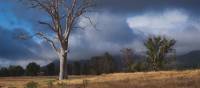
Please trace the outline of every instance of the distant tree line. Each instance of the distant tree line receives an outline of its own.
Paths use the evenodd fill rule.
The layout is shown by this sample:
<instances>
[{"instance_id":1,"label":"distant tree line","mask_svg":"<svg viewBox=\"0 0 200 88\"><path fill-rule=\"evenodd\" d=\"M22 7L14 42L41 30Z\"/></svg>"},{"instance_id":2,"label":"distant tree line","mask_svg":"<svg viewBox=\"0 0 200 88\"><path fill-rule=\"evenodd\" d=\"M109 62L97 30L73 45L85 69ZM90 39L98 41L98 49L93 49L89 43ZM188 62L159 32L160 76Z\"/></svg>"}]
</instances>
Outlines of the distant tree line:
<instances>
[{"instance_id":1,"label":"distant tree line","mask_svg":"<svg viewBox=\"0 0 200 88\"><path fill-rule=\"evenodd\" d=\"M14 66L16 65L12 65L6 68L7 67L2 67L0 70L0 76L4 77L11 76L34 76L38 75L38 74L40 70L40 66L37 64L33 62L31 63L29 63L25 69L22 67L18 65Z\"/></svg>"},{"instance_id":2,"label":"distant tree line","mask_svg":"<svg viewBox=\"0 0 200 88\"><path fill-rule=\"evenodd\" d=\"M135 53L133 49L129 48L125 48L121 50L121 56L114 56L107 52L101 55L91 57L91 59L84 60L70 61L67 64L68 70L68 74L71 75L97 75L110 73L119 72L130 72L151 71L155 71L164 70L175 69L176 65L174 64L176 55L175 56L175 51L174 46L176 42L175 40L166 38L167 37L155 36L151 36L153 37L149 37L144 43L145 48L146 46L146 52L142 60L138 60L138 58ZM8 67L4 67L0 68L0 76L36 76L40 75L47 76L51 76L58 75L59 71L58 66L59 68L59 63L55 63L55 62L50 63L45 66L41 66L33 62L31 62L24 68L20 66L15 66L13 65Z\"/></svg>"},{"instance_id":3,"label":"distant tree line","mask_svg":"<svg viewBox=\"0 0 200 88\"><path fill-rule=\"evenodd\" d=\"M75 75L99 75L105 73L112 73L117 71L117 62L116 64L115 60L112 55L107 52L106 53L100 56L95 56L93 57L89 60L74 61L74 62L68 64L69 69L68 73L72 75L72 74Z\"/></svg>"}]
</instances>

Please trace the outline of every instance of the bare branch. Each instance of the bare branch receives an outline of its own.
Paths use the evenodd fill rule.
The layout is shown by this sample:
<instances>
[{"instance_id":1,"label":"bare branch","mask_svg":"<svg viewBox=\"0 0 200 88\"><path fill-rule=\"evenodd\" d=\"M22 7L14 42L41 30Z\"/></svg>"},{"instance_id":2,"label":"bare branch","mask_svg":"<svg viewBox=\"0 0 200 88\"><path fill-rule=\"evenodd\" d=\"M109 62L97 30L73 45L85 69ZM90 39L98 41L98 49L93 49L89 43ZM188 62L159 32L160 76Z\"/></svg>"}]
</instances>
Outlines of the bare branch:
<instances>
[{"instance_id":1,"label":"bare branch","mask_svg":"<svg viewBox=\"0 0 200 88\"><path fill-rule=\"evenodd\" d=\"M47 41L52 47L54 49L57 51L59 50L57 49L55 44L54 41L49 38L48 39L48 35L47 37L44 33L40 32L37 32L39 33L36 33L32 35L31 36L26 33L22 33L17 36L18 39L27 40L32 38L36 36L38 36L43 39Z\"/></svg>"},{"instance_id":2,"label":"bare branch","mask_svg":"<svg viewBox=\"0 0 200 88\"><path fill-rule=\"evenodd\" d=\"M44 33L40 32L39 32L34 35L37 35L46 40L52 47L54 49L58 52L58 50L55 45L54 41L48 38Z\"/></svg>"},{"instance_id":3,"label":"bare branch","mask_svg":"<svg viewBox=\"0 0 200 88\"><path fill-rule=\"evenodd\" d=\"M56 32L55 28L50 24L46 22L39 21L39 24L42 24L47 26L54 32Z\"/></svg>"},{"instance_id":4,"label":"bare branch","mask_svg":"<svg viewBox=\"0 0 200 88\"><path fill-rule=\"evenodd\" d=\"M88 0L82 2L84 3L78 3L80 4L78 7L77 0L73 0L72 3L71 7L70 8L66 8L67 11L65 12L67 12L66 23L65 31L63 35L65 40L68 40L70 32L72 32L70 31L74 29L73 25L74 26L76 22L75 23L76 19L77 19L85 13L88 11L86 10L92 6L92 5L90 1ZM91 24L92 24L94 28L96 28L95 24L94 26L90 18L88 16L87 19L88 17ZM79 28L83 29L80 27L79 27Z\"/></svg>"},{"instance_id":5,"label":"bare branch","mask_svg":"<svg viewBox=\"0 0 200 88\"><path fill-rule=\"evenodd\" d=\"M82 16L87 19L88 19L88 20L94 29L97 29L96 24L93 23L90 17L83 15Z\"/></svg>"},{"instance_id":6,"label":"bare branch","mask_svg":"<svg viewBox=\"0 0 200 88\"><path fill-rule=\"evenodd\" d=\"M66 14L62 16L61 15L60 20L61 20L65 18L66 17L68 16Z\"/></svg>"}]
</instances>

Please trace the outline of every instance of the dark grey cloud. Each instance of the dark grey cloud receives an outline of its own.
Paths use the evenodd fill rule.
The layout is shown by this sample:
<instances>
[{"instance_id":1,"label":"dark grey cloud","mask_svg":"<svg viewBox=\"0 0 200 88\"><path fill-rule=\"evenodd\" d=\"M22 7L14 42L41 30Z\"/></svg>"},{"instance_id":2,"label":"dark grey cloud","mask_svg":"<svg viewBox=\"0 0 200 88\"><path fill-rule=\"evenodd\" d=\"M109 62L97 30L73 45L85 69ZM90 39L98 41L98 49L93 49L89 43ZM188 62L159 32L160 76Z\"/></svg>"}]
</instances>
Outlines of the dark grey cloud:
<instances>
[{"instance_id":1,"label":"dark grey cloud","mask_svg":"<svg viewBox=\"0 0 200 88\"><path fill-rule=\"evenodd\" d=\"M34 49L39 48L35 42L31 40L21 41L21 40L16 38L15 35L15 31L17 32L22 31L21 29L14 29L16 30L14 31L10 31L6 29L0 28L0 42L1 40L0 47L0 58L13 60L20 59L30 59L34 57L37 58L37 55L30 50L36 50Z\"/></svg>"},{"instance_id":2,"label":"dark grey cloud","mask_svg":"<svg viewBox=\"0 0 200 88\"><path fill-rule=\"evenodd\" d=\"M200 5L199 7L200 1L198 0L147 0L149 1L145 0L97 0L97 3L98 1L97 7L102 9L107 10L114 12L116 12L120 14L129 13L142 13L144 11L148 11L150 10L155 11L159 11L163 10L167 8L171 9L176 8L180 8L185 9L194 13L199 13L200 11L199 12Z\"/></svg>"},{"instance_id":3,"label":"dark grey cloud","mask_svg":"<svg viewBox=\"0 0 200 88\"><path fill-rule=\"evenodd\" d=\"M23 40L17 38L16 36L21 33L21 32L29 34L28 33L26 30L22 29L13 29L12 31L4 28L0 27L0 62L0 66L7 66L11 64L16 65L14 64L19 65L26 66L29 62L33 62L33 61L38 63L42 65L48 64L50 62L56 59L57 59L56 55L52 50L50 47L50 45L45 42L38 42L33 39Z\"/></svg>"}]
</instances>

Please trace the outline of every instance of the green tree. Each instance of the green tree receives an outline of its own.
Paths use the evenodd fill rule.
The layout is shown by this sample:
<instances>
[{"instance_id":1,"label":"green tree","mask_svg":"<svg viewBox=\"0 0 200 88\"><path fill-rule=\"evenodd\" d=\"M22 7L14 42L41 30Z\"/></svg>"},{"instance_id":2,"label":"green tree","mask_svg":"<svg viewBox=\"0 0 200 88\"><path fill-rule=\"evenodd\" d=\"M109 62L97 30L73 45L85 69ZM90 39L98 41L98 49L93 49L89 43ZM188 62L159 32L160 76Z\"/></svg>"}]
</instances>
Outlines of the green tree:
<instances>
[{"instance_id":1,"label":"green tree","mask_svg":"<svg viewBox=\"0 0 200 88\"><path fill-rule=\"evenodd\" d=\"M40 71L40 65L37 64L33 62L32 62L28 64L26 68L26 75L31 76L37 76L37 75Z\"/></svg>"},{"instance_id":2,"label":"green tree","mask_svg":"<svg viewBox=\"0 0 200 88\"><path fill-rule=\"evenodd\" d=\"M107 52L106 52L103 57L102 60L103 60L102 63L103 66L102 67L103 73L111 73L115 71L115 65L113 56Z\"/></svg>"},{"instance_id":3,"label":"green tree","mask_svg":"<svg viewBox=\"0 0 200 88\"><path fill-rule=\"evenodd\" d=\"M56 67L54 63L51 63L46 66L45 75L51 76L56 75Z\"/></svg>"},{"instance_id":4,"label":"green tree","mask_svg":"<svg viewBox=\"0 0 200 88\"><path fill-rule=\"evenodd\" d=\"M81 63L79 61L75 61L73 64L73 70L72 68L73 74L78 75L80 75Z\"/></svg>"},{"instance_id":5,"label":"green tree","mask_svg":"<svg viewBox=\"0 0 200 88\"><path fill-rule=\"evenodd\" d=\"M168 53L173 53L174 50L175 52L174 46L176 42L174 39L167 39L166 37L156 36L158 37L153 36L155 37L149 37L145 43L144 44L147 50L146 55L147 53L147 62L151 70L161 70L164 66L166 63L165 57L166 57Z\"/></svg>"},{"instance_id":6,"label":"green tree","mask_svg":"<svg viewBox=\"0 0 200 88\"><path fill-rule=\"evenodd\" d=\"M100 75L102 72L101 65L102 67L101 63L102 64L101 60L101 56L95 56L90 58L92 59L88 62L90 62L90 68L91 66L90 71L91 74Z\"/></svg>"},{"instance_id":7,"label":"green tree","mask_svg":"<svg viewBox=\"0 0 200 88\"><path fill-rule=\"evenodd\" d=\"M23 76L25 71L24 70L21 66L15 66L11 65L11 67L10 65L8 69L9 71L9 75L12 76Z\"/></svg>"},{"instance_id":8,"label":"green tree","mask_svg":"<svg viewBox=\"0 0 200 88\"><path fill-rule=\"evenodd\" d=\"M6 67L2 67L0 70L0 75L1 77L5 77L9 76L9 71Z\"/></svg>"},{"instance_id":9,"label":"green tree","mask_svg":"<svg viewBox=\"0 0 200 88\"><path fill-rule=\"evenodd\" d=\"M90 63L91 69L90 70L92 74L101 75L99 74L106 73L111 73L115 71L116 70L115 66L116 68L113 56L107 52L106 53L100 56L95 56L91 58Z\"/></svg>"}]
</instances>

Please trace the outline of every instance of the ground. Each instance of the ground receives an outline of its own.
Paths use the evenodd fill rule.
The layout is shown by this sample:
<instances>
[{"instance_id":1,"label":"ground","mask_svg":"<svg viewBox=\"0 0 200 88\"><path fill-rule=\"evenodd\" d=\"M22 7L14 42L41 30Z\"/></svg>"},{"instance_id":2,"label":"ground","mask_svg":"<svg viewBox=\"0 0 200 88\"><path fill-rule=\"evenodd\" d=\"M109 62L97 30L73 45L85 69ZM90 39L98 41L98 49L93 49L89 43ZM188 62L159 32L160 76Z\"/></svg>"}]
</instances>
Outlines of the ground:
<instances>
[{"instance_id":1,"label":"ground","mask_svg":"<svg viewBox=\"0 0 200 88\"><path fill-rule=\"evenodd\" d=\"M0 88L16 87L17 88L24 88L24 86L27 82L34 81L38 83L39 83L39 88L51 88L48 83L51 81L52 83L53 81L53 88L59 88L58 86L69 86L65 88L200 88L200 70L189 70L185 71L168 71L150 72L146 72L126 73L121 73L105 74L97 76L70 76L70 79L68 80L61 81L57 81L57 77L6 77L0 78Z\"/></svg>"}]
</instances>

